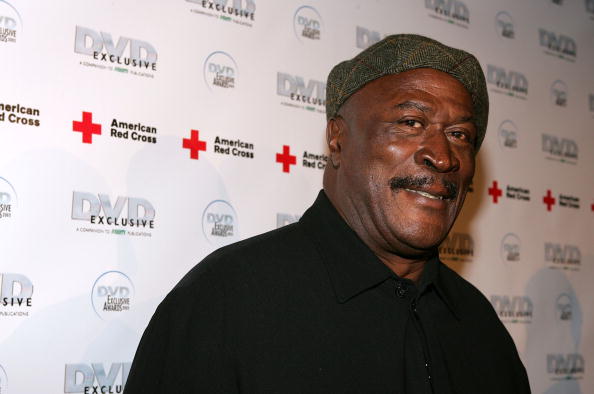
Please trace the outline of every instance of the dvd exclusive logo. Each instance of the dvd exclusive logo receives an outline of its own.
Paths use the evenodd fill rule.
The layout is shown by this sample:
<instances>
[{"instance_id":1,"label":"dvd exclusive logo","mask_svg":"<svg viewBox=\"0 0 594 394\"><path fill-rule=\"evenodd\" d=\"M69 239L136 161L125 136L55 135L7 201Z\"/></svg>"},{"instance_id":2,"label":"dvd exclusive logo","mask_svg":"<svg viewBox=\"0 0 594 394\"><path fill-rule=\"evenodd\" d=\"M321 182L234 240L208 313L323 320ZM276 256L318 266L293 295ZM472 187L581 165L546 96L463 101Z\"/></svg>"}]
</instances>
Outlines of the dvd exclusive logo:
<instances>
[{"instance_id":1,"label":"dvd exclusive logo","mask_svg":"<svg viewBox=\"0 0 594 394\"><path fill-rule=\"evenodd\" d=\"M237 216L232 206L227 201L221 200L215 200L210 203L203 212L202 223L203 232L206 239L212 244L219 246L225 245L236 241L239 237L239 232L237 220Z\"/></svg>"},{"instance_id":2,"label":"dvd exclusive logo","mask_svg":"<svg viewBox=\"0 0 594 394\"><path fill-rule=\"evenodd\" d=\"M0 0L0 42L11 43L16 43L17 37L17 33L22 25L22 21L18 12L11 4L4 0Z\"/></svg>"},{"instance_id":3,"label":"dvd exclusive logo","mask_svg":"<svg viewBox=\"0 0 594 394\"><path fill-rule=\"evenodd\" d=\"M551 376L551 380L568 380L581 378L585 371L585 362L583 356L578 353L570 353L568 354L547 354L547 371Z\"/></svg>"},{"instance_id":4,"label":"dvd exclusive logo","mask_svg":"<svg viewBox=\"0 0 594 394\"><path fill-rule=\"evenodd\" d=\"M498 131L500 146L504 148L515 149L518 145L518 130L516 125L510 120L504 120L500 125Z\"/></svg>"},{"instance_id":5,"label":"dvd exclusive logo","mask_svg":"<svg viewBox=\"0 0 594 394\"><path fill-rule=\"evenodd\" d=\"M277 95L289 98L291 102L280 102L284 105L318 112L325 113L326 95L326 85L324 82L311 79L306 84L304 78L300 76L277 72Z\"/></svg>"},{"instance_id":6,"label":"dvd exclusive logo","mask_svg":"<svg viewBox=\"0 0 594 394\"><path fill-rule=\"evenodd\" d=\"M203 70L204 78L207 85L211 91L218 89L226 90L235 87L238 67L231 55L221 51L217 51L210 54L205 60Z\"/></svg>"},{"instance_id":7,"label":"dvd exclusive logo","mask_svg":"<svg viewBox=\"0 0 594 394\"><path fill-rule=\"evenodd\" d=\"M0 273L0 316L28 316L29 312L25 309L32 307L32 302L33 286L31 281L24 275L17 273Z\"/></svg>"},{"instance_id":8,"label":"dvd exclusive logo","mask_svg":"<svg viewBox=\"0 0 594 394\"><path fill-rule=\"evenodd\" d=\"M497 33L500 37L511 39L515 39L515 31L513 21L511 15L505 11L501 11L496 14L495 20L495 25Z\"/></svg>"},{"instance_id":9,"label":"dvd exclusive logo","mask_svg":"<svg viewBox=\"0 0 594 394\"><path fill-rule=\"evenodd\" d=\"M467 28L470 21L469 18L469 10L465 3L459 0L425 0L425 7L432 11L432 17Z\"/></svg>"},{"instance_id":10,"label":"dvd exclusive logo","mask_svg":"<svg viewBox=\"0 0 594 394\"><path fill-rule=\"evenodd\" d=\"M576 164L578 159L578 145L574 140L566 138L562 138L552 135L546 134L542 134L542 150L546 155L546 159L572 164Z\"/></svg>"},{"instance_id":11,"label":"dvd exclusive logo","mask_svg":"<svg viewBox=\"0 0 594 394\"><path fill-rule=\"evenodd\" d=\"M520 238L516 234L512 233L507 233L503 238L501 242L501 246L500 251L501 257L504 262L516 262L520 261L520 257L521 243Z\"/></svg>"},{"instance_id":12,"label":"dvd exclusive logo","mask_svg":"<svg viewBox=\"0 0 594 394\"><path fill-rule=\"evenodd\" d=\"M574 269L578 269L581 264L582 255L579 247L574 245L563 244L551 242L546 242L544 246L545 260L549 265L550 268Z\"/></svg>"},{"instance_id":13,"label":"dvd exclusive logo","mask_svg":"<svg viewBox=\"0 0 594 394\"><path fill-rule=\"evenodd\" d=\"M14 105L8 104L0 104L0 122L8 121L9 123L18 124L26 126L32 126L36 127L40 126L40 121L39 119L40 113L39 109L22 106L19 104Z\"/></svg>"},{"instance_id":14,"label":"dvd exclusive logo","mask_svg":"<svg viewBox=\"0 0 594 394\"><path fill-rule=\"evenodd\" d=\"M564 82L560 80L556 80L551 87L551 98L553 103L558 106L563 107L567 107L567 86Z\"/></svg>"},{"instance_id":15,"label":"dvd exclusive logo","mask_svg":"<svg viewBox=\"0 0 594 394\"><path fill-rule=\"evenodd\" d=\"M65 364L65 374L64 393L82 393L86 394L103 393L122 393L129 374L131 366L131 362L119 362L111 364L107 372L104 363L94 363L88 364L84 363L70 364Z\"/></svg>"},{"instance_id":16,"label":"dvd exclusive logo","mask_svg":"<svg viewBox=\"0 0 594 394\"><path fill-rule=\"evenodd\" d=\"M567 321L571 320L573 315L572 298L569 294L565 293L561 293L558 297L556 301L556 309L557 315L560 320Z\"/></svg>"},{"instance_id":17,"label":"dvd exclusive logo","mask_svg":"<svg viewBox=\"0 0 594 394\"><path fill-rule=\"evenodd\" d=\"M103 32L98 32L89 28L80 26L76 26L75 35L75 52L82 55L91 56L94 60L111 65L109 69L116 71L125 73L129 72L136 75L152 77L154 75L127 69L123 67L130 67L138 69L142 71L156 71L157 67L157 51L151 44L144 41L121 36L115 44L111 33ZM81 62L82 65L100 68L108 68L100 64Z\"/></svg>"},{"instance_id":18,"label":"dvd exclusive logo","mask_svg":"<svg viewBox=\"0 0 594 394\"><path fill-rule=\"evenodd\" d=\"M525 99L528 93L528 82L525 76L521 73L514 71L507 71L505 68L489 64L487 67L487 82L491 85L494 92L511 96L523 99Z\"/></svg>"},{"instance_id":19,"label":"dvd exclusive logo","mask_svg":"<svg viewBox=\"0 0 594 394\"><path fill-rule=\"evenodd\" d=\"M356 47L361 49L365 49L370 46L381 40L380 32L370 30L360 26L356 26Z\"/></svg>"},{"instance_id":20,"label":"dvd exclusive logo","mask_svg":"<svg viewBox=\"0 0 594 394\"><path fill-rule=\"evenodd\" d=\"M505 295L491 295L491 302L495 310L502 321L508 323L529 323L532 321L533 311L533 304L531 299L526 296L512 296L512 297Z\"/></svg>"},{"instance_id":21,"label":"dvd exclusive logo","mask_svg":"<svg viewBox=\"0 0 594 394\"><path fill-rule=\"evenodd\" d=\"M487 83L491 84L494 92L523 99L525 99L528 94L528 81L523 74L516 71L506 71L505 68L488 64L487 67Z\"/></svg>"},{"instance_id":22,"label":"dvd exclusive logo","mask_svg":"<svg viewBox=\"0 0 594 394\"><path fill-rule=\"evenodd\" d=\"M16 208L17 204L17 196L16 192L14 188L9 181L4 178L0 177L0 223L6 221L2 219L8 219L12 218Z\"/></svg>"},{"instance_id":23,"label":"dvd exclusive logo","mask_svg":"<svg viewBox=\"0 0 594 394\"><path fill-rule=\"evenodd\" d=\"M256 6L254 0L233 0L232 5L228 5L229 1L227 0L186 0L187 2L199 5L202 8L190 10L191 12L217 18L217 19L225 21L232 21L238 24L252 27L252 24L247 21L255 21L255 14Z\"/></svg>"},{"instance_id":24,"label":"dvd exclusive logo","mask_svg":"<svg viewBox=\"0 0 594 394\"><path fill-rule=\"evenodd\" d=\"M310 40L321 40L322 18L316 9L310 6L300 6L294 14L294 31L296 36L301 42L303 38Z\"/></svg>"},{"instance_id":25,"label":"dvd exclusive logo","mask_svg":"<svg viewBox=\"0 0 594 394\"><path fill-rule=\"evenodd\" d=\"M439 253L441 258L447 261L456 261L467 262L472 261L474 250L474 242L472 238L469 234L461 233L450 233L442 243L439 248Z\"/></svg>"},{"instance_id":26,"label":"dvd exclusive logo","mask_svg":"<svg viewBox=\"0 0 594 394\"><path fill-rule=\"evenodd\" d=\"M573 62L577 56L577 46L574 39L566 35L560 34L541 28L539 30L539 42L541 47L545 48L544 53Z\"/></svg>"},{"instance_id":27,"label":"dvd exclusive logo","mask_svg":"<svg viewBox=\"0 0 594 394\"><path fill-rule=\"evenodd\" d=\"M143 198L124 197L118 196L114 205L108 194L96 194L85 192L73 191L72 211L71 215L73 220L77 220L86 221L93 225L99 225L132 229L154 229L155 210L152 204L147 200ZM94 227L90 229L78 228L77 231L90 232L103 232L117 234L123 234L127 231L123 229L118 229L93 231ZM128 235L145 235L145 233L138 234L128 231ZM127 204L126 216L122 215Z\"/></svg>"},{"instance_id":28,"label":"dvd exclusive logo","mask_svg":"<svg viewBox=\"0 0 594 394\"><path fill-rule=\"evenodd\" d=\"M134 285L128 276L121 272L117 271L109 271L102 274L95 282L93 286L91 295L92 299L92 305L97 315L104 320L108 320L115 317L123 312L129 311L131 306L131 300L134 295Z\"/></svg>"}]
</instances>

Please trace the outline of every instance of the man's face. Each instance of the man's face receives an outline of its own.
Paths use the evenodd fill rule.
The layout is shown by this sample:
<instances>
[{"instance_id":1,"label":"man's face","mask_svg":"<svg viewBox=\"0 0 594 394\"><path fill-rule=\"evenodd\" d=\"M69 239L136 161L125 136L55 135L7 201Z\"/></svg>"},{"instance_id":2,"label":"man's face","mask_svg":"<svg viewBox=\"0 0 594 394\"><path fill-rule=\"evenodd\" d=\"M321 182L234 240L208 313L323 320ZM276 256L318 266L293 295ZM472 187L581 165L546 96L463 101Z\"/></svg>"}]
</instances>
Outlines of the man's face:
<instances>
[{"instance_id":1,"label":"man's face","mask_svg":"<svg viewBox=\"0 0 594 394\"><path fill-rule=\"evenodd\" d=\"M472 118L472 99L462 84L450 75L433 69L423 68L383 77L371 82L351 96L340 110L334 126L342 128L335 141L338 151L329 140L331 153L339 163L336 176L336 196L348 222L352 225L354 214L362 227L367 243L399 255L412 257L426 254L440 244L451 228L463 204L467 189L474 175L476 130Z\"/></svg>"}]
</instances>

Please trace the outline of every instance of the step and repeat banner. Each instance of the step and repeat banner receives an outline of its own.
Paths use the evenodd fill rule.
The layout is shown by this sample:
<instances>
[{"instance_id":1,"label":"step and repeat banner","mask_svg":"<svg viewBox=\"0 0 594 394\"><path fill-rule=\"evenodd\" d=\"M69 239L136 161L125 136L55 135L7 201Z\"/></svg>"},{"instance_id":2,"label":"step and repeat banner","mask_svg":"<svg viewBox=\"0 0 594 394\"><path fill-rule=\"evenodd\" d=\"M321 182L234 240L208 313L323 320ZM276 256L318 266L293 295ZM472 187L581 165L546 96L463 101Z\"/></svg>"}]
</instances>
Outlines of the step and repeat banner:
<instances>
[{"instance_id":1,"label":"step and repeat banner","mask_svg":"<svg viewBox=\"0 0 594 394\"><path fill-rule=\"evenodd\" d=\"M440 249L442 259L483 291L512 335L528 371L534 393L565 394L594 393L594 174L594 0L481 1L477 0L311 0L183 0L57 1L0 0L0 394L62 393L121 393L141 334L160 300L192 266L221 246L297 221L317 195L327 158L324 144L326 79L331 67L391 33L419 33L471 52L477 56L487 77L491 106L488 134L478 158L478 171L461 217Z\"/></svg>"}]
</instances>

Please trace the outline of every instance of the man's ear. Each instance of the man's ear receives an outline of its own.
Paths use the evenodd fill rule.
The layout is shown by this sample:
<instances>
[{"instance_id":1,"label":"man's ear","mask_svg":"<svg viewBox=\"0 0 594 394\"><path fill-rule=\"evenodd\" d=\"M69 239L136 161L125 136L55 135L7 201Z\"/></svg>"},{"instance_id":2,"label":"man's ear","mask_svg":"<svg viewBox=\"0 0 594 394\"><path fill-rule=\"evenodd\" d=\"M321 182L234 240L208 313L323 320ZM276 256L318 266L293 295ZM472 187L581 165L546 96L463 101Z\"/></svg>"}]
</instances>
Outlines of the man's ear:
<instances>
[{"instance_id":1,"label":"man's ear","mask_svg":"<svg viewBox=\"0 0 594 394\"><path fill-rule=\"evenodd\" d=\"M340 165L341 155L341 151L342 139L344 138L346 125L345 121L340 115L336 115L336 116L329 119L327 123L326 134L326 139L329 151L330 161L332 165L336 170Z\"/></svg>"}]
</instances>

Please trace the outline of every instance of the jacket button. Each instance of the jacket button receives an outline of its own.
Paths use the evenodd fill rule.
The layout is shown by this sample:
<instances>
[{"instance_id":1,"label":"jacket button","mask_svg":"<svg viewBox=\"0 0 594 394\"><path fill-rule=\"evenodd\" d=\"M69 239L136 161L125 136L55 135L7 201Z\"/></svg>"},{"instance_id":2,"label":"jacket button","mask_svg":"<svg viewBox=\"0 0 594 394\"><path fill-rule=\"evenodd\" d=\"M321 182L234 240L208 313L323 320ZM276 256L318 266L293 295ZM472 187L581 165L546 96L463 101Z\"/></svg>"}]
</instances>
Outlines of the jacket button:
<instances>
[{"instance_id":1,"label":"jacket button","mask_svg":"<svg viewBox=\"0 0 594 394\"><path fill-rule=\"evenodd\" d=\"M403 298L406 296L407 292L407 290L405 286L404 286L399 282L397 282L395 292L398 297Z\"/></svg>"}]
</instances>

